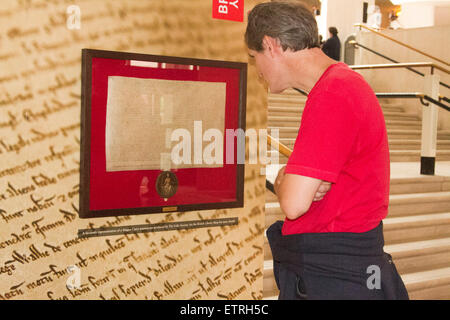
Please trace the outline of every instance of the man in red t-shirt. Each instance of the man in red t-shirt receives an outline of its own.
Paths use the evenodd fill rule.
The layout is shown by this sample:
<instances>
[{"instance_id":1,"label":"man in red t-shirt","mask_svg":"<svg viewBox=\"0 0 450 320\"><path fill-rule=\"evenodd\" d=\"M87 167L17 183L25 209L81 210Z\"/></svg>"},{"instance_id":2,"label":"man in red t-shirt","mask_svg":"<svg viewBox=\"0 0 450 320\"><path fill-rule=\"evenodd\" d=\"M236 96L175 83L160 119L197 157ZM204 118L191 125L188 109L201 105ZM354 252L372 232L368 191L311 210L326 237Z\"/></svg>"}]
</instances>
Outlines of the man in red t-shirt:
<instances>
[{"instance_id":1,"label":"man in red t-shirt","mask_svg":"<svg viewBox=\"0 0 450 320\"><path fill-rule=\"evenodd\" d=\"M375 94L361 76L342 63L333 63L327 68L311 90L303 113L300 129L293 151L283 174L278 177L278 191L282 197L287 195L281 193L287 191L284 180L290 174L308 177L333 183L332 188L321 201L313 202L307 211L293 212L295 220L287 219L283 228L283 234L291 234L311 232L365 232L378 226L381 220L386 217L388 211L390 170L388 142L384 118ZM302 183L298 178L291 183Z\"/></svg>"},{"instance_id":2,"label":"man in red t-shirt","mask_svg":"<svg viewBox=\"0 0 450 320\"><path fill-rule=\"evenodd\" d=\"M257 5L249 14L245 40L260 77L264 79L272 93L279 93L289 88L299 88L309 93L293 152L286 165L279 172L274 185L280 206L286 217L281 229L279 222L268 229L268 236L275 262L279 264L274 270L280 290L280 298L294 298L303 297L299 290L307 291L309 298L344 298L381 299L398 297L391 286L392 282L385 279L399 279L395 270L386 266L390 258L383 251L382 219L386 217L388 211L390 170L388 141L383 113L373 91L363 77L346 66L326 56L320 48L316 22L313 15L304 7L298 4L282 2L270 2ZM364 278L364 273L373 263L385 269L383 290L371 291ZM400 279L400 296L405 297Z\"/></svg>"}]
</instances>

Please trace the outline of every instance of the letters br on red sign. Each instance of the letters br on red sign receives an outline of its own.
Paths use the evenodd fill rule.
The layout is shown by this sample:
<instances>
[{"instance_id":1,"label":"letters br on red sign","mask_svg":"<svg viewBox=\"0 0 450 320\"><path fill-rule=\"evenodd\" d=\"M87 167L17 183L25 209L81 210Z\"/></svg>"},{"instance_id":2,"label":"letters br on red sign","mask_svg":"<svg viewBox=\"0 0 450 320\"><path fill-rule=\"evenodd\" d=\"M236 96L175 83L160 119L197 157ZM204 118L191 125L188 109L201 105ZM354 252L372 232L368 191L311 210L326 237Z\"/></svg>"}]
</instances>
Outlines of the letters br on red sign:
<instances>
[{"instance_id":1,"label":"letters br on red sign","mask_svg":"<svg viewBox=\"0 0 450 320\"><path fill-rule=\"evenodd\" d=\"M225 20L238 21L243 22L244 4L244 0L213 0L212 11L212 17L216 19L221 19Z\"/></svg>"}]
</instances>

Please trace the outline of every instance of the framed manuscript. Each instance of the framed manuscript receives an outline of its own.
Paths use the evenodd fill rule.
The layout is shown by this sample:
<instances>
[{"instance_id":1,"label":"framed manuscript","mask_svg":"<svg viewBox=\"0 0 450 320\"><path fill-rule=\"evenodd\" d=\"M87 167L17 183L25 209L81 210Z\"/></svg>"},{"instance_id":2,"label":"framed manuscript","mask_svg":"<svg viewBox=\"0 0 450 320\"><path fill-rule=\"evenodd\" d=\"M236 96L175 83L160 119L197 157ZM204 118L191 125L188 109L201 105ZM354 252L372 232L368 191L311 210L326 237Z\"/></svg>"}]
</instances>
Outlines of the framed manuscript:
<instances>
[{"instance_id":1,"label":"framed manuscript","mask_svg":"<svg viewBox=\"0 0 450 320\"><path fill-rule=\"evenodd\" d=\"M81 160L80 165L80 218L86 218L153 213L243 207L245 141L245 116L247 65L244 63L83 49L82 56Z\"/></svg>"}]
</instances>

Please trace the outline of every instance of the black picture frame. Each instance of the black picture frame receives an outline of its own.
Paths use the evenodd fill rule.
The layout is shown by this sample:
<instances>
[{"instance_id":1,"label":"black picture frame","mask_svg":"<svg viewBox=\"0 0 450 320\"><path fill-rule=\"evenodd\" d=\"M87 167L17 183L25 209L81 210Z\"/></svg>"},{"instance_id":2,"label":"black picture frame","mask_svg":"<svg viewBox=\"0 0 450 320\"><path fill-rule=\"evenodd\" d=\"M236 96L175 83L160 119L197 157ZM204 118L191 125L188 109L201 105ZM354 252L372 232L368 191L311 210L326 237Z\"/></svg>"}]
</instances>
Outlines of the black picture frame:
<instances>
[{"instance_id":1,"label":"black picture frame","mask_svg":"<svg viewBox=\"0 0 450 320\"><path fill-rule=\"evenodd\" d=\"M237 126L245 132L246 122L246 101L247 79L247 63L215 60L179 57L126 52L122 52L90 49L82 49L81 92L81 119L80 180L79 207L79 217L84 219L114 216L134 215L155 213L206 210L244 207L244 174L245 164L236 163L235 191L235 201L197 203L185 204L181 203L177 204L148 206L120 207L101 209L93 209L90 204L92 200L91 187L91 164L92 121L95 114L92 113L92 93L97 88L92 78L93 71L92 67L94 58L107 59L141 61L165 64L186 65L224 69L236 69L239 74L238 85L239 89L237 105ZM202 169L189 169L193 171Z\"/></svg>"}]
</instances>

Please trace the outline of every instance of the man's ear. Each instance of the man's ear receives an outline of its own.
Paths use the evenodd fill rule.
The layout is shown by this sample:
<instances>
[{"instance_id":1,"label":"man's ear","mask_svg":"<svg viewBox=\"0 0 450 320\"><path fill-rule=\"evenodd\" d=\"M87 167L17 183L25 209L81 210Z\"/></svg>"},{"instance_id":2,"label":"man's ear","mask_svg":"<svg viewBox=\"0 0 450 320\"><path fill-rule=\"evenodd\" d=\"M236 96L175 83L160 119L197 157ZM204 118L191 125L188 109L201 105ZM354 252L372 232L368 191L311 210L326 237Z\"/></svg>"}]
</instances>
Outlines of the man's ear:
<instances>
[{"instance_id":1,"label":"man's ear","mask_svg":"<svg viewBox=\"0 0 450 320\"><path fill-rule=\"evenodd\" d=\"M268 53L272 57L273 57L277 54L282 52L283 51L280 44L279 40L266 35L263 38L263 47Z\"/></svg>"}]
</instances>

